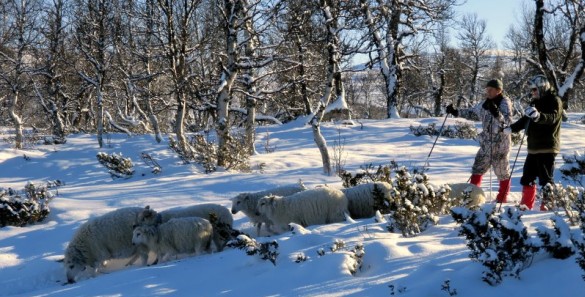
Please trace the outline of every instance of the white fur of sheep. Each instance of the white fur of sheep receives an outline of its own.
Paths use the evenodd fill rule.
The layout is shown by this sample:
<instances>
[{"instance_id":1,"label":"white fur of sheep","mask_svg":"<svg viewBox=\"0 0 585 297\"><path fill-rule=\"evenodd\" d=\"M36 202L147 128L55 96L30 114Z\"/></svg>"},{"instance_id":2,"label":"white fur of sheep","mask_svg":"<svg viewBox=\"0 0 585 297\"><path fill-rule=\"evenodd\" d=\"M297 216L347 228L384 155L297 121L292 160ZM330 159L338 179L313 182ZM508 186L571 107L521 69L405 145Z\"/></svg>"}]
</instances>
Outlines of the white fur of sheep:
<instances>
[{"instance_id":1,"label":"white fur of sheep","mask_svg":"<svg viewBox=\"0 0 585 297\"><path fill-rule=\"evenodd\" d=\"M266 216L274 225L277 229L276 232L284 232L289 230L288 224L292 222L299 224L305 227L312 225L325 224L344 221L347 213L347 199L341 190L332 188L324 187L304 191L286 197L270 196L260 198L258 202L258 213Z\"/></svg>"},{"instance_id":2,"label":"white fur of sheep","mask_svg":"<svg viewBox=\"0 0 585 297\"><path fill-rule=\"evenodd\" d=\"M373 192L375 187L382 192L384 196L389 202L390 196L390 191L392 187L389 183L383 182L375 182L373 183L369 183L357 185L353 187L340 189L344 193L348 200L348 210L351 217L355 219L375 217L374 200L374 196Z\"/></svg>"},{"instance_id":3,"label":"white fur of sheep","mask_svg":"<svg viewBox=\"0 0 585 297\"><path fill-rule=\"evenodd\" d=\"M104 267L107 260L132 257L127 265L133 264L138 258L141 258L142 264L146 264L148 254L144 247L132 245L132 227L138 213L143 209L139 207L129 207L115 210L98 217L92 218L80 226L71 239L65 251L64 266L66 273L68 282L73 283L83 276L93 276L100 271L99 269Z\"/></svg>"},{"instance_id":4,"label":"white fur of sheep","mask_svg":"<svg viewBox=\"0 0 585 297\"><path fill-rule=\"evenodd\" d=\"M482 188L470 183L450 183L446 184L452 189L448 197L452 199L458 197L462 197L465 191L470 191L470 200L465 201L465 206L470 207L474 206L478 206L485 203L486 199L485 194Z\"/></svg>"},{"instance_id":5,"label":"white fur of sheep","mask_svg":"<svg viewBox=\"0 0 585 297\"><path fill-rule=\"evenodd\" d=\"M260 235L261 227L263 223L266 224L267 230L270 232L271 223L265 215L258 215L257 210L258 200L263 197L271 195L282 196L287 196L292 195L307 189L302 183L294 185L283 186L263 191L248 193L242 193L233 198L232 199L232 204L231 213L235 214L242 211L256 227L257 235Z\"/></svg>"},{"instance_id":6,"label":"white fur of sheep","mask_svg":"<svg viewBox=\"0 0 585 297\"><path fill-rule=\"evenodd\" d=\"M159 225L140 225L135 227L132 234L132 243L138 245L144 244L149 250L155 252L157 256L157 260L152 264L156 264L159 261L164 262L168 260L172 257L176 258L180 255L188 254L189 255L198 255L212 250L213 228L211 224L208 220L198 217L183 217L170 219L166 222ZM219 243L213 242L217 245Z\"/></svg>"},{"instance_id":7,"label":"white fur of sheep","mask_svg":"<svg viewBox=\"0 0 585 297\"><path fill-rule=\"evenodd\" d=\"M188 217L198 217L210 220L210 214L217 215L218 223L226 224L230 229L233 225L233 217L230 212L229 209L221 205L212 203L205 203L203 204L199 204L186 207L174 208L162 211L159 213L147 206L136 217L135 225L153 225L167 222L168 221L173 218Z\"/></svg>"}]
</instances>

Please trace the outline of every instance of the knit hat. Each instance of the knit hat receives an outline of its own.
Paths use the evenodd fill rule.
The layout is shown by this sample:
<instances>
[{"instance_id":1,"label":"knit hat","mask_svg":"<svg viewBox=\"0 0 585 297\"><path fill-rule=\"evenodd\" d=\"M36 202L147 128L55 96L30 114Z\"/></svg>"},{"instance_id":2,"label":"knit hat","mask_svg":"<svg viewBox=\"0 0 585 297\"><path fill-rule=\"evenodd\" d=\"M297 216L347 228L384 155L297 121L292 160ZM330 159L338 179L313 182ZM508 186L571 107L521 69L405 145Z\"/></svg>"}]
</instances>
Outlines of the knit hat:
<instances>
[{"instance_id":1,"label":"knit hat","mask_svg":"<svg viewBox=\"0 0 585 297\"><path fill-rule=\"evenodd\" d=\"M499 79L493 79L489 81L488 81L486 85L486 87L491 87L499 89L503 89L503 84L501 80Z\"/></svg>"}]
</instances>

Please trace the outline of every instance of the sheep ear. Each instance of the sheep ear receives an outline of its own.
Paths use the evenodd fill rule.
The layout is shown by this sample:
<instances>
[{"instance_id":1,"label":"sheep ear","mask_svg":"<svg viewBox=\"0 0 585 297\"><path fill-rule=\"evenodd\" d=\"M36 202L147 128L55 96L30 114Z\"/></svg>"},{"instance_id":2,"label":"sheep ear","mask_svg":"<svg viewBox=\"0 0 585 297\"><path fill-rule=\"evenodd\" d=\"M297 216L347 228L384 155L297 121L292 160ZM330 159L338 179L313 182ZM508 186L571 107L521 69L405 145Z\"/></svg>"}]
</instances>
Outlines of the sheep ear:
<instances>
[{"instance_id":1,"label":"sheep ear","mask_svg":"<svg viewBox=\"0 0 585 297\"><path fill-rule=\"evenodd\" d=\"M145 206L144 210L145 209L146 210L150 210L150 206L149 205Z\"/></svg>"}]
</instances>

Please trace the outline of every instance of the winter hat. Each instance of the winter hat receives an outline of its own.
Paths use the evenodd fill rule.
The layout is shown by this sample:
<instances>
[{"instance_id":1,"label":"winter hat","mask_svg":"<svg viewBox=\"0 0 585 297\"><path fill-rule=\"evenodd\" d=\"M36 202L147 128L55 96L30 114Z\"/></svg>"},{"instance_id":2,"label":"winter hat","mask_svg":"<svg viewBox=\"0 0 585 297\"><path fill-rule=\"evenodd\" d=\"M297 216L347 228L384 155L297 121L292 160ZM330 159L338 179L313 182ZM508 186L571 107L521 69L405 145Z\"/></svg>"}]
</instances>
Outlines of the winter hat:
<instances>
[{"instance_id":1,"label":"winter hat","mask_svg":"<svg viewBox=\"0 0 585 297\"><path fill-rule=\"evenodd\" d=\"M532 89L532 88L536 88L538 91L538 97L542 97L546 92L550 90L550 85L547 79L544 75L536 75L528 81L528 87Z\"/></svg>"},{"instance_id":2,"label":"winter hat","mask_svg":"<svg viewBox=\"0 0 585 297\"><path fill-rule=\"evenodd\" d=\"M491 87L499 89L503 89L503 84L501 80L499 79L493 79L489 81L488 80L486 87Z\"/></svg>"}]
</instances>

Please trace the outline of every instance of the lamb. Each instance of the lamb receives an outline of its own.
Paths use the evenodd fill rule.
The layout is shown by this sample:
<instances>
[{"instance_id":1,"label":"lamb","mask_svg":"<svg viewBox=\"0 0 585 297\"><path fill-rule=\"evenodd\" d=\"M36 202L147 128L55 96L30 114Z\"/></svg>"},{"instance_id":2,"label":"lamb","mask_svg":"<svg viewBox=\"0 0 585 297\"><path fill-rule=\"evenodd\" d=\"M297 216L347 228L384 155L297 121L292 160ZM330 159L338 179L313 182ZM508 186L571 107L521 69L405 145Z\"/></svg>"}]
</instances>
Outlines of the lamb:
<instances>
[{"instance_id":1,"label":"lamb","mask_svg":"<svg viewBox=\"0 0 585 297\"><path fill-rule=\"evenodd\" d=\"M179 208L174 208L163 211L159 213L147 206L137 215L135 225L154 225L166 222L173 218L188 217L197 217L204 218L209 220L211 214L215 214L218 220L218 224L225 225L231 229L233 225L233 217L230 213L229 209L221 205L210 203L201 204Z\"/></svg>"},{"instance_id":2,"label":"lamb","mask_svg":"<svg viewBox=\"0 0 585 297\"><path fill-rule=\"evenodd\" d=\"M143 265L147 263L148 253L142 246L134 246L132 243L132 227L136 217L143 209L139 207L128 207L119 209L91 219L80 226L69 243L65 251L64 266L68 282L73 283L82 276L92 276L96 274L100 268L104 267L107 260L119 258L123 258L132 257L127 265L132 265L139 257Z\"/></svg>"},{"instance_id":3,"label":"lamb","mask_svg":"<svg viewBox=\"0 0 585 297\"><path fill-rule=\"evenodd\" d=\"M219 238L213 236L213 228L211 224L208 220L198 217L183 217L171 219L159 225L140 225L135 227L132 234L132 243L138 245L144 244L148 249L156 253L157 259L153 264L155 264L159 261L164 262L173 257L177 258L180 254L192 254L197 255L206 252L210 252L212 241L216 246L220 245L223 246L223 243L218 242Z\"/></svg>"},{"instance_id":4,"label":"lamb","mask_svg":"<svg viewBox=\"0 0 585 297\"><path fill-rule=\"evenodd\" d=\"M374 200L374 189L380 190L386 200L390 201L390 191L392 187L389 183L383 182L376 182L372 183L361 184L353 187L341 189L347 198L348 202L348 210L351 217L355 219L375 217Z\"/></svg>"},{"instance_id":5,"label":"lamb","mask_svg":"<svg viewBox=\"0 0 585 297\"><path fill-rule=\"evenodd\" d=\"M463 197L464 191L470 191L470 200L464 201L465 206L469 207L478 206L481 204L485 203L485 194L482 188L470 183L451 183L447 185L451 188L451 192L448 196L450 199Z\"/></svg>"},{"instance_id":6,"label":"lamb","mask_svg":"<svg viewBox=\"0 0 585 297\"><path fill-rule=\"evenodd\" d=\"M263 191L248 193L242 193L233 198L232 199L232 204L231 213L235 214L242 211L256 227L257 235L260 235L261 227L263 223L266 225L268 231L271 232L270 226L272 225L265 215L257 215L257 210L258 200L263 197L268 195L287 196L306 190L306 187L301 183L298 184L279 187Z\"/></svg>"},{"instance_id":7,"label":"lamb","mask_svg":"<svg viewBox=\"0 0 585 297\"><path fill-rule=\"evenodd\" d=\"M325 224L344 221L347 210L348 202L343 192L337 189L326 187L303 191L286 197L272 196L267 196L259 199L258 204L258 211L257 215L264 215L276 226L277 231L284 232L289 230L288 224L292 222L299 224L305 227L318 224Z\"/></svg>"}]
</instances>

